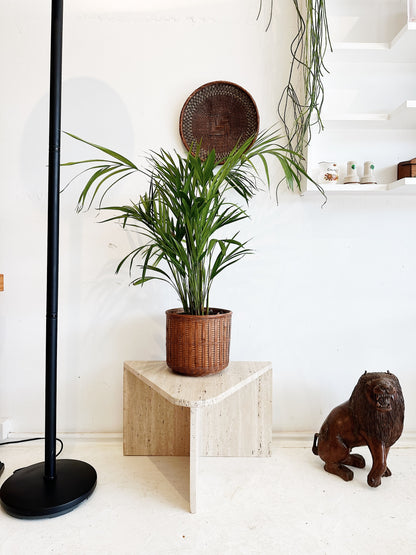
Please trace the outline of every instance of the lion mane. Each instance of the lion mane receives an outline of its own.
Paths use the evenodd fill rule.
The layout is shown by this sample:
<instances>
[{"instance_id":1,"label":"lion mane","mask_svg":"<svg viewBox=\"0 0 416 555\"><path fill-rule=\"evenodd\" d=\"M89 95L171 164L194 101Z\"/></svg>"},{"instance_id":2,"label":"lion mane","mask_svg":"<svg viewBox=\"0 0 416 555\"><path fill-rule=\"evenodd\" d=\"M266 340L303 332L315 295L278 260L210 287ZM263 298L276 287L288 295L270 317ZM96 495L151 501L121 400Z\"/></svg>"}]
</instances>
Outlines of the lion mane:
<instances>
[{"instance_id":1,"label":"lion mane","mask_svg":"<svg viewBox=\"0 0 416 555\"><path fill-rule=\"evenodd\" d=\"M399 438L403 429L404 413L404 400L402 390L398 378L390 372L376 372L366 373L361 376L350 397L349 404L356 421L357 432L364 432L366 436L382 442L388 447L392 446Z\"/></svg>"}]
</instances>

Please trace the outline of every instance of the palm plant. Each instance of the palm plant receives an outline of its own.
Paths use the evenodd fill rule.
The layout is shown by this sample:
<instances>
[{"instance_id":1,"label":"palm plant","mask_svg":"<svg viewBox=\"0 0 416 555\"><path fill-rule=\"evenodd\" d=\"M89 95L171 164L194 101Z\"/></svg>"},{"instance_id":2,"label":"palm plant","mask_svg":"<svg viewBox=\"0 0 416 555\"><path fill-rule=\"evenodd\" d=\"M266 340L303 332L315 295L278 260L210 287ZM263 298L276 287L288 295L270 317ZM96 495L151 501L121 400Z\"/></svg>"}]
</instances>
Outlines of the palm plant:
<instances>
[{"instance_id":1,"label":"palm plant","mask_svg":"<svg viewBox=\"0 0 416 555\"><path fill-rule=\"evenodd\" d=\"M99 211L112 211L117 213L103 221L119 221L124 228L140 232L145 241L130 252L119 262L116 272L127 263L131 274L138 258L139 272L131 282L135 285L142 285L153 278L169 283L177 293L185 313L199 315L208 314L211 288L214 280L222 271L252 252L247 246L247 241L241 241L234 225L249 217L244 207L232 199L237 196L247 204L257 190L259 173L254 163L256 159L261 162L266 182L270 185L268 157L272 157L280 163L289 186L293 188L294 183L299 184L299 174L306 175L301 166L299 158L279 144L280 136L270 130L239 144L218 164L215 160L215 151L211 151L205 160L199 156L199 148L192 149L184 156L162 150L149 154L146 167L140 168L119 153L71 135L76 139L107 155L105 159L100 158L71 162L63 165L84 165L88 166L75 177L88 177L79 198L77 210L90 209L95 200ZM109 189L134 172L145 174L149 182L149 190L135 201L119 206L103 206L103 201ZM225 229L235 228L225 237Z\"/></svg>"}]
</instances>

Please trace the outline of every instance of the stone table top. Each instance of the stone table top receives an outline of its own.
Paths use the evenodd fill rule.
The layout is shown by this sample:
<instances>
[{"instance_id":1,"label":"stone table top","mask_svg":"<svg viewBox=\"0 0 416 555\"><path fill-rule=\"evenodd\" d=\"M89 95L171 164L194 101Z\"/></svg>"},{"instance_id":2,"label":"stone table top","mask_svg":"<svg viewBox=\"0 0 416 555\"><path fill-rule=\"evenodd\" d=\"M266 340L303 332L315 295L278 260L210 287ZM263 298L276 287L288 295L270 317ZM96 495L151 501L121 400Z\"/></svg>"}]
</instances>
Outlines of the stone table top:
<instances>
[{"instance_id":1,"label":"stone table top","mask_svg":"<svg viewBox=\"0 0 416 555\"><path fill-rule=\"evenodd\" d=\"M263 374L272 369L271 362L252 361L248 362L230 362L229 366L221 372L216 374L197 377L181 375L173 372L164 361L126 361L123 366L134 374L145 383L174 405L195 408L211 405L221 401L249 383L257 379Z\"/></svg>"}]
</instances>

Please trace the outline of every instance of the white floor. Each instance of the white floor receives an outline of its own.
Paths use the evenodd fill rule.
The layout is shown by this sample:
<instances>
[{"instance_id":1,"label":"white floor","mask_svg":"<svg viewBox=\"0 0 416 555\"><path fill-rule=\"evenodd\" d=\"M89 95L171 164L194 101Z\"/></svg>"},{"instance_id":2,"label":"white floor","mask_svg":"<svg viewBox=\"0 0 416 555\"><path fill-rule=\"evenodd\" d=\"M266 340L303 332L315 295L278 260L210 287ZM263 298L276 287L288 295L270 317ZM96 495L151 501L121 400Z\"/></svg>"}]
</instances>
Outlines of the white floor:
<instances>
[{"instance_id":1,"label":"white floor","mask_svg":"<svg viewBox=\"0 0 416 555\"><path fill-rule=\"evenodd\" d=\"M416 448L395 447L390 451L389 464L394 476L384 479L380 488L372 489L365 484L368 470L355 470L355 479L348 483L324 472L320 459L312 454L310 447L286 447L287 443L275 438L272 458L202 458L200 465L198 514L189 514L187 484L188 463L186 458L156 457L123 457L121 440L103 440L67 439L62 457L80 459L92 464L98 472L98 485L92 496L70 513L56 518L39 520L18 520L0 511L0 555L86 554L141 554L145 555L182 554L236 555L241 554L412 554L416 553ZM2 481L15 469L41 460L43 447L36 443L0 447L0 458L6 465ZM368 450L360 449L361 453L370 461Z\"/></svg>"}]
</instances>

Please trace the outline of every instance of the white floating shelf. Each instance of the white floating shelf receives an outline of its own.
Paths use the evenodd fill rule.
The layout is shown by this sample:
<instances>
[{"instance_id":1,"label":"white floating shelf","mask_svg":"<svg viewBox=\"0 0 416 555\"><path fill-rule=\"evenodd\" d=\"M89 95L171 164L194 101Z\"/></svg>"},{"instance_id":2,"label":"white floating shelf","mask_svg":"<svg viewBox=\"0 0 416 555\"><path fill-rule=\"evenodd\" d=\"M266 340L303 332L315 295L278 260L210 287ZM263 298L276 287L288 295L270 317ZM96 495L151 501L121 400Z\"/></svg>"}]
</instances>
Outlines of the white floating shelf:
<instances>
[{"instance_id":1,"label":"white floating shelf","mask_svg":"<svg viewBox=\"0 0 416 555\"><path fill-rule=\"evenodd\" d=\"M407 100L394 111L389 117L389 124L391 127L406 128L416 128L416 100Z\"/></svg>"},{"instance_id":2,"label":"white floating shelf","mask_svg":"<svg viewBox=\"0 0 416 555\"><path fill-rule=\"evenodd\" d=\"M411 188L416 190L416 179L415 177L411 178L409 177L407 178L403 178L399 180L397 180L387 185L387 190L392 190L396 189L400 187L409 186L409 190Z\"/></svg>"},{"instance_id":3,"label":"white floating shelf","mask_svg":"<svg viewBox=\"0 0 416 555\"><path fill-rule=\"evenodd\" d=\"M416 22L408 22L397 34L390 42L337 42L333 43L333 52L328 52L328 62L332 61L351 62L355 63L360 62L416 62Z\"/></svg>"},{"instance_id":4,"label":"white floating shelf","mask_svg":"<svg viewBox=\"0 0 416 555\"><path fill-rule=\"evenodd\" d=\"M376 129L380 128L385 129L416 129L416 100L407 100L391 113L351 113L333 114L322 117L325 128L359 128Z\"/></svg>"},{"instance_id":5,"label":"white floating shelf","mask_svg":"<svg viewBox=\"0 0 416 555\"><path fill-rule=\"evenodd\" d=\"M406 187L406 192L416 192L416 178L404 178L393 182L385 184L344 184L340 183L331 185L321 185L325 192L346 192L357 193L381 191L388 191ZM308 182L307 191L316 192L320 192L312 183Z\"/></svg>"}]
</instances>

